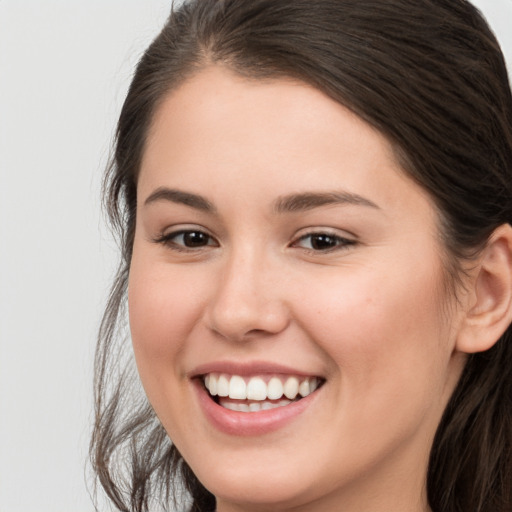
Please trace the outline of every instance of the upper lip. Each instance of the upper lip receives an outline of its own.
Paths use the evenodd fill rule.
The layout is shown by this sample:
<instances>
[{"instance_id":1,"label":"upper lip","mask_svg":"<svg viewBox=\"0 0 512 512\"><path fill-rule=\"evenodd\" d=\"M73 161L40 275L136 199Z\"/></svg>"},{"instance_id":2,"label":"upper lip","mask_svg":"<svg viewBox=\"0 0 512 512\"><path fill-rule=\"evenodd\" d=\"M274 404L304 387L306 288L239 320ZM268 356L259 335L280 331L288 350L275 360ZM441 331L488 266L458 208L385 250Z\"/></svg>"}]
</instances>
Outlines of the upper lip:
<instances>
[{"instance_id":1,"label":"upper lip","mask_svg":"<svg viewBox=\"0 0 512 512\"><path fill-rule=\"evenodd\" d=\"M242 362L238 361L229 361L218 361L201 364L189 372L189 377L193 378L212 373L223 373L231 375L247 376L267 374L281 374L308 377L321 377L321 375L310 371L306 371L277 363L273 362L259 361Z\"/></svg>"}]
</instances>

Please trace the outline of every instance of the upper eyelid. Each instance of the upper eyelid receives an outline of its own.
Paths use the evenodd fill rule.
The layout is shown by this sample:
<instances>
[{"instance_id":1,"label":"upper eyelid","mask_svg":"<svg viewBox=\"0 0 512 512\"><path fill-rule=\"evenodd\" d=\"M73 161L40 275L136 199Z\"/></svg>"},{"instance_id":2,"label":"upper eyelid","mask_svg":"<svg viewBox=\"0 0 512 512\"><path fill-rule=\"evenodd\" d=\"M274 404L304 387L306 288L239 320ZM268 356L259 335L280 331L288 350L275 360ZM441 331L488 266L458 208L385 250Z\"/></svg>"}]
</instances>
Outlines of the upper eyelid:
<instances>
[{"instance_id":1,"label":"upper eyelid","mask_svg":"<svg viewBox=\"0 0 512 512\"><path fill-rule=\"evenodd\" d=\"M163 236L166 237L183 233L190 232L200 232L204 233L213 238L216 238L216 235L214 234L208 229L203 226L192 224L176 224L178 225L168 226L160 231L159 236Z\"/></svg>"},{"instance_id":2,"label":"upper eyelid","mask_svg":"<svg viewBox=\"0 0 512 512\"><path fill-rule=\"evenodd\" d=\"M353 241L358 241L358 237L353 233L349 231L342 229L336 228L324 227L310 226L312 227L303 228L299 230L294 234L293 239L296 240L309 236L317 234L323 234Z\"/></svg>"},{"instance_id":3,"label":"upper eyelid","mask_svg":"<svg viewBox=\"0 0 512 512\"><path fill-rule=\"evenodd\" d=\"M163 230L155 236L151 238L153 242L158 243L164 243L168 242L170 244L172 243L172 239L177 236L192 232L199 232L204 234L214 241L216 245L220 245L217 237L204 227L198 227L190 225L190 226L185 225L182 227L177 227L167 228ZM175 244L178 246L179 244Z\"/></svg>"},{"instance_id":4,"label":"upper eyelid","mask_svg":"<svg viewBox=\"0 0 512 512\"><path fill-rule=\"evenodd\" d=\"M354 243L358 242L358 237L354 234L346 230L338 228L319 226L308 226L296 231L290 240L288 245L291 246L301 240L309 236L318 235L327 235ZM203 226L191 224L182 224L168 227L164 229L157 235L151 238L156 242L162 242L170 239L176 236L189 232L199 232L203 233L212 239L218 245L220 245L219 237Z\"/></svg>"},{"instance_id":5,"label":"upper eyelid","mask_svg":"<svg viewBox=\"0 0 512 512\"><path fill-rule=\"evenodd\" d=\"M302 235L294 239L291 243L292 246L297 243L308 238L320 235L326 235L332 238L352 244L356 243L358 241L349 237L341 236L336 234L325 232L313 232L306 234Z\"/></svg>"},{"instance_id":6,"label":"upper eyelid","mask_svg":"<svg viewBox=\"0 0 512 512\"><path fill-rule=\"evenodd\" d=\"M317 254L319 255L324 254L334 253L348 249L349 247L357 245L359 242L358 238L353 234L346 231L333 228L312 227L301 233L300 231L296 234L288 246L289 247L295 249L300 249L307 252ZM316 235L325 235L337 239L338 243L333 247L321 250L312 248L303 247L299 246L301 242Z\"/></svg>"}]
</instances>

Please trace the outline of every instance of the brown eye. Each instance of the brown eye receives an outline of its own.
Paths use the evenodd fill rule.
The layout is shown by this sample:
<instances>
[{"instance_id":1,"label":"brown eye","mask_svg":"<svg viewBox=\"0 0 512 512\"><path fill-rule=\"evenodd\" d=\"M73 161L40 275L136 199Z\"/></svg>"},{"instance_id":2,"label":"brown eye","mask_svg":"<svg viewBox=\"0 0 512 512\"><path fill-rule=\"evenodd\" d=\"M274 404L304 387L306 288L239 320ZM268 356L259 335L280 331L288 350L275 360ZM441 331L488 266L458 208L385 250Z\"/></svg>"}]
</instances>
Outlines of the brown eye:
<instances>
[{"instance_id":1,"label":"brown eye","mask_svg":"<svg viewBox=\"0 0 512 512\"><path fill-rule=\"evenodd\" d=\"M312 233L302 236L294 245L311 251L322 252L326 252L334 250L342 249L350 245L354 245L356 242L333 234L320 232L318 233Z\"/></svg>"},{"instance_id":2,"label":"brown eye","mask_svg":"<svg viewBox=\"0 0 512 512\"><path fill-rule=\"evenodd\" d=\"M209 246L216 246L218 245L214 238L205 232L197 230L180 230L164 235L154 241L163 244L175 250L187 250L200 249Z\"/></svg>"},{"instance_id":3,"label":"brown eye","mask_svg":"<svg viewBox=\"0 0 512 512\"><path fill-rule=\"evenodd\" d=\"M322 234L315 235L310 235L310 241L311 247L315 250L326 250L331 249L337 246L339 242L338 238L330 235Z\"/></svg>"},{"instance_id":4,"label":"brown eye","mask_svg":"<svg viewBox=\"0 0 512 512\"><path fill-rule=\"evenodd\" d=\"M201 247L206 246L210 244L211 237L205 233L198 231L189 231L177 236L177 238L182 237L182 245L189 248Z\"/></svg>"}]
</instances>

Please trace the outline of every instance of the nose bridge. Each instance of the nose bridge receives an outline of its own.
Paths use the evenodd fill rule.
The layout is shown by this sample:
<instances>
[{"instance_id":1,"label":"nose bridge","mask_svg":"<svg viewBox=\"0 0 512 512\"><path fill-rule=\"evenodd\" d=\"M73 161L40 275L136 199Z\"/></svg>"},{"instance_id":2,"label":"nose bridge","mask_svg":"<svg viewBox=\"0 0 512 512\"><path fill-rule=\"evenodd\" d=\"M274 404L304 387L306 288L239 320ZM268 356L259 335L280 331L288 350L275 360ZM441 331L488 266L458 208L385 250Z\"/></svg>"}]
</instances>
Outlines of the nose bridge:
<instances>
[{"instance_id":1,"label":"nose bridge","mask_svg":"<svg viewBox=\"0 0 512 512\"><path fill-rule=\"evenodd\" d=\"M217 288L210 306L210 325L213 330L227 338L237 340L242 340L250 335L261 334L274 334L279 332L287 326L288 318L281 290L276 281L278 271L274 262L261 247L257 248L252 244L246 244L232 250L224 259L220 273L217 277Z\"/></svg>"}]
</instances>

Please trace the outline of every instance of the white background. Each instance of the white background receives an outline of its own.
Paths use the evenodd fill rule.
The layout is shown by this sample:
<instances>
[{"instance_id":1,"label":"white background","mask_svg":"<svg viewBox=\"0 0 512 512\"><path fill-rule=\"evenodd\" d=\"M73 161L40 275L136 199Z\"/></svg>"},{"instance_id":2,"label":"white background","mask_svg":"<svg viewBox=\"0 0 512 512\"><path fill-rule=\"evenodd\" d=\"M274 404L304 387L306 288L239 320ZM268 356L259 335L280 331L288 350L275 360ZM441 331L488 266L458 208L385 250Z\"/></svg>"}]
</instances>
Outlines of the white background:
<instances>
[{"instance_id":1,"label":"white background","mask_svg":"<svg viewBox=\"0 0 512 512\"><path fill-rule=\"evenodd\" d=\"M0 512L89 512L93 510L86 486L86 459L92 407L92 361L96 332L116 259L116 250L100 214L99 189L116 119L137 59L165 21L171 1L163 0L0 0ZM474 2L483 9L497 33L512 66L512 0L480 0Z\"/></svg>"}]
</instances>

